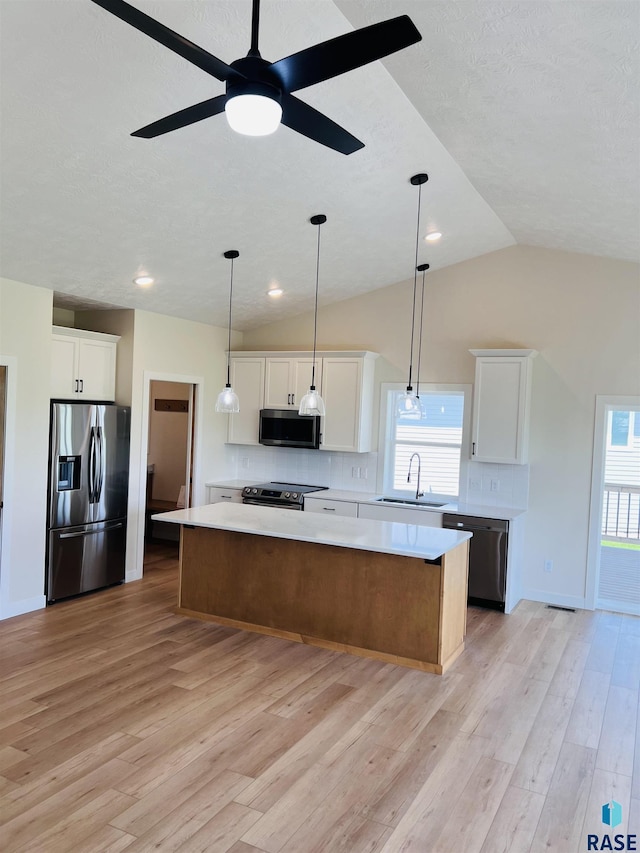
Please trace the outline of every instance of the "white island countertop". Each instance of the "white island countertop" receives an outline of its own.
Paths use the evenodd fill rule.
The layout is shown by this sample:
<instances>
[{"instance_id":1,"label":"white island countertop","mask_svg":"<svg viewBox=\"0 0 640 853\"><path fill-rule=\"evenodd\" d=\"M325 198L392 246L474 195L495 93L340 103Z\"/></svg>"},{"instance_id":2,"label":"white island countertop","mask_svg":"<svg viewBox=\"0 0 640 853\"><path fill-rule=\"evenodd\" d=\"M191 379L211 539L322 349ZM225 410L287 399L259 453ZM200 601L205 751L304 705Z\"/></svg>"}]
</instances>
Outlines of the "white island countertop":
<instances>
[{"instance_id":1,"label":"white island countertop","mask_svg":"<svg viewBox=\"0 0 640 853\"><path fill-rule=\"evenodd\" d=\"M431 560L435 560L470 538L472 534L468 532L401 523L308 513L284 509L232 503L217 503L203 506L157 514L152 519L164 522L295 540Z\"/></svg>"}]
</instances>

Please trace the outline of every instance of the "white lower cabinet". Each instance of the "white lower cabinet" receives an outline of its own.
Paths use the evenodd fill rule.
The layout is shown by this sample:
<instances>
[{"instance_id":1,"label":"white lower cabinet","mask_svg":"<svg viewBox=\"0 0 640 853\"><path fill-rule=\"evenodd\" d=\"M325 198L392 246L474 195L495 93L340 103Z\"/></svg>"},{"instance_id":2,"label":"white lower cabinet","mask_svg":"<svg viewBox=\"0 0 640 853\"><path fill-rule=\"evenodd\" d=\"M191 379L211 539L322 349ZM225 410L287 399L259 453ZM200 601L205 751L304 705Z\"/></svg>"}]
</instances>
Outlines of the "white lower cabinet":
<instances>
[{"instance_id":1,"label":"white lower cabinet","mask_svg":"<svg viewBox=\"0 0 640 853\"><path fill-rule=\"evenodd\" d=\"M327 515L354 517L358 517L358 504L354 502L326 499L308 496L304 498L304 508L305 512L323 513Z\"/></svg>"},{"instance_id":2,"label":"white lower cabinet","mask_svg":"<svg viewBox=\"0 0 640 853\"><path fill-rule=\"evenodd\" d=\"M422 508L411 508L385 505L375 503L360 503L358 507L358 517L370 519L433 527L442 527L443 513Z\"/></svg>"},{"instance_id":3,"label":"white lower cabinet","mask_svg":"<svg viewBox=\"0 0 640 853\"><path fill-rule=\"evenodd\" d=\"M237 503L242 503L242 489L232 488L226 488L207 486L207 503L211 504L220 502Z\"/></svg>"}]
</instances>

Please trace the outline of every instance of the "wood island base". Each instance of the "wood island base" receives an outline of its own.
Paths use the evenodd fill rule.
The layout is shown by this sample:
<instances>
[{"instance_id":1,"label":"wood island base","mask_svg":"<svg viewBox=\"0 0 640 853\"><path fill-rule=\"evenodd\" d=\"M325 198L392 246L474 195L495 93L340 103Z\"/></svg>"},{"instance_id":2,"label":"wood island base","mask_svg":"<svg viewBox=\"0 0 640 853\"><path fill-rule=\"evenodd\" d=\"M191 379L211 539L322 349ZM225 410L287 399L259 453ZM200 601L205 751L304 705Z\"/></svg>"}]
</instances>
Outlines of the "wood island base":
<instances>
[{"instance_id":1,"label":"wood island base","mask_svg":"<svg viewBox=\"0 0 640 853\"><path fill-rule=\"evenodd\" d=\"M456 546L436 561L344 547L209 528L181 526L181 535L178 613L226 625L436 673L441 675L463 651L466 621L468 541Z\"/></svg>"}]
</instances>

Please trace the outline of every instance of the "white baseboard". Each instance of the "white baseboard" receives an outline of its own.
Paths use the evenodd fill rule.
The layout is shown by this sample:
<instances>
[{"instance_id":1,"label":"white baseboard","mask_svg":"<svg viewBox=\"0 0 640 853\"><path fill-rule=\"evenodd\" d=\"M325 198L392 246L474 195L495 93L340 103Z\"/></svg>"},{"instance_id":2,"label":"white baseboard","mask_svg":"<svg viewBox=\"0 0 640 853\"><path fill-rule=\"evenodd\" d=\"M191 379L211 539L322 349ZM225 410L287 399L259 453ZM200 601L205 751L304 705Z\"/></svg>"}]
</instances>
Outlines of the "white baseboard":
<instances>
[{"instance_id":1,"label":"white baseboard","mask_svg":"<svg viewBox=\"0 0 640 853\"><path fill-rule=\"evenodd\" d=\"M576 609L588 609L585 597L558 594L549 592L545 590L539 590L528 588L522 589L522 599L524 599L564 607L568 607Z\"/></svg>"},{"instance_id":2,"label":"white baseboard","mask_svg":"<svg viewBox=\"0 0 640 853\"><path fill-rule=\"evenodd\" d=\"M25 599L14 602L3 603L0 607L0 620L3 620L41 609L46 608L46 597L43 595Z\"/></svg>"}]
</instances>

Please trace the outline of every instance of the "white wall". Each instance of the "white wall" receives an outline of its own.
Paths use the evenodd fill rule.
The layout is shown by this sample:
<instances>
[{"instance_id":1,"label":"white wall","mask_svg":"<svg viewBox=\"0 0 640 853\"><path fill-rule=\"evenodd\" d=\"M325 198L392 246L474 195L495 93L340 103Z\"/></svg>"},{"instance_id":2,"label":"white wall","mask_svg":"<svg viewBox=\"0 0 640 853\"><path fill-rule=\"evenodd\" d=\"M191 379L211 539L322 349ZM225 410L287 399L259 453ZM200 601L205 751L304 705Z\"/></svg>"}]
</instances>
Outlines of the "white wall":
<instances>
[{"instance_id":1,"label":"white wall","mask_svg":"<svg viewBox=\"0 0 640 853\"><path fill-rule=\"evenodd\" d=\"M5 471L4 505L2 523L2 551L0 557L0 619L45 606L44 581L50 378L52 291L4 279L0 279L0 362L7 364L8 399L6 430L7 449Z\"/></svg>"},{"instance_id":2,"label":"white wall","mask_svg":"<svg viewBox=\"0 0 640 853\"><path fill-rule=\"evenodd\" d=\"M540 353L534 362L530 450L529 509L527 513L523 578L524 597L577 606L584 604L591 467L596 394L637 395L640 391L640 270L636 264L577 254L526 247L513 247L428 274L421 377L422 382L473 383L474 361L469 348L516 347L537 349ZM385 357L388 380L406 380L413 280L319 309L318 342L319 349L343 348L376 350ZM307 331L312 327L309 315L244 332L244 350L308 348ZM552 574L543 571L545 558L554 561Z\"/></svg>"},{"instance_id":3,"label":"white wall","mask_svg":"<svg viewBox=\"0 0 640 853\"><path fill-rule=\"evenodd\" d=\"M136 311L133 344L131 410L131 439L127 552L127 581L142 576L142 565L148 433L149 391L151 381L157 380L192 383L198 383L195 407L196 429L194 457L193 505L205 503L205 482L211 478L224 478L232 475L224 453L227 418L214 412L215 401L226 380L226 354L227 333L225 329L142 311ZM234 333L231 346L238 346L242 337Z\"/></svg>"}]
</instances>

